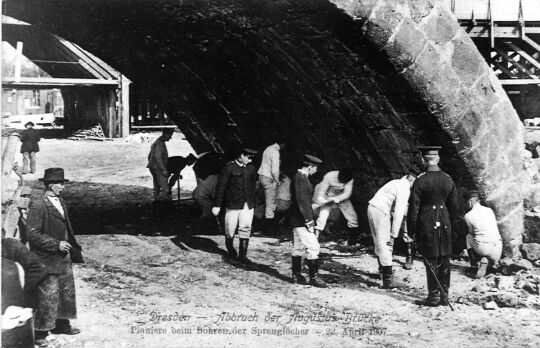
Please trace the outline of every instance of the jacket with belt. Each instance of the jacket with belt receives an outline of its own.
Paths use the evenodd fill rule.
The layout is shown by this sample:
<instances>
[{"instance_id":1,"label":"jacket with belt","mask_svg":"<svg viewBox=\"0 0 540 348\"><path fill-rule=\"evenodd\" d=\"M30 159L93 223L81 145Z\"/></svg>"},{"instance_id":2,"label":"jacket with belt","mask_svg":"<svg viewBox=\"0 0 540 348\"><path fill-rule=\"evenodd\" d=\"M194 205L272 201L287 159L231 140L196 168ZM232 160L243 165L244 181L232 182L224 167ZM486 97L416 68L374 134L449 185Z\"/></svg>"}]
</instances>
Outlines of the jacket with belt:
<instances>
[{"instance_id":1,"label":"jacket with belt","mask_svg":"<svg viewBox=\"0 0 540 348\"><path fill-rule=\"evenodd\" d=\"M215 206L220 207L224 201L227 209L243 209L245 203L248 204L249 209L253 209L255 205L257 175L256 168L250 164L244 166L239 164L237 161L230 161L225 166L219 178L216 189Z\"/></svg>"},{"instance_id":2,"label":"jacket with belt","mask_svg":"<svg viewBox=\"0 0 540 348\"><path fill-rule=\"evenodd\" d=\"M424 256L429 257L448 256L452 254L452 228L455 223L458 216L458 196L456 187L454 182L449 175L441 171L438 166L429 166L426 172L419 175L412 188L409 200L408 222L408 232L411 238L415 238L419 250Z\"/></svg>"},{"instance_id":3,"label":"jacket with belt","mask_svg":"<svg viewBox=\"0 0 540 348\"><path fill-rule=\"evenodd\" d=\"M27 223L27 237L30 245L30 249L38 255L47 268L49 274L62 274L71 264L71 260L70 253L60 252L59 245L61 241L68 241L73 248L77 249L79 257L81 248L79 244L76 242L66 206L62 198L58 198L64 211L64 215L61 214L48 199L44 192L42 195L31 201L28 212ZM82 260L73 260L77 262L82 262Z\"/></svg>"}]
</instances>

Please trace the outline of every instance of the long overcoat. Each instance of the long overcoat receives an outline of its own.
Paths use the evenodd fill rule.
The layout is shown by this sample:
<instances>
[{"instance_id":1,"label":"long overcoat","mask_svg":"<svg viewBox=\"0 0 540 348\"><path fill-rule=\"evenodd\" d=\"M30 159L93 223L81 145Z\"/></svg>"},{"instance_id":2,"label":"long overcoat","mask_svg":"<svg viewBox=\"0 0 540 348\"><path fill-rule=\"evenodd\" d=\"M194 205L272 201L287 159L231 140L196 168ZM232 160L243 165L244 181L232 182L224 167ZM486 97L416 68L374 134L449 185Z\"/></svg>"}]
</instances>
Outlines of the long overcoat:
<instances>
[{"instance_id":1,"label":"long overcoat","mask_svg":"<svg viewBox=\"0 0 540 348\"><path fill-rule=\"evenodd\" d=\"M441 171L438 166L429 166L426 172L419 175L412 188L409 200L408 221L408 230L410 237L415 238L419 251L426 257L431 258L442 256L448 256L452 254L452 227L456 222L458 210L458 196L456 187L454 182L449 175Z\"/></svg>"}]
</instances>

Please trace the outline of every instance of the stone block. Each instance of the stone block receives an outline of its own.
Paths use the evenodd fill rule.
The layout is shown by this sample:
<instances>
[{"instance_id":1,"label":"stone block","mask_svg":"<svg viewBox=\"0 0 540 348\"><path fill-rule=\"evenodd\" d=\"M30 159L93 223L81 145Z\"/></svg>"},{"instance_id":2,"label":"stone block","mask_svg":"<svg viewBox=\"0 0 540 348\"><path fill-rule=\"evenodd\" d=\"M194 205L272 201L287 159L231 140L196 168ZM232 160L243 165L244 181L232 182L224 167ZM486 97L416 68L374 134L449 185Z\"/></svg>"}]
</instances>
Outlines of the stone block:
<instances>
[{"instance_id":1,"label":"stone block","mask_svg":"<svg viewBox=\"0 0 540 348\"><path fill-rule=\"evenodd\" d=\"M521 245L520 249L522 253L524 258L530 261L535 261L540 259L540 244L538 243L525 243Z\"/></svg>"},{"instance_id":2,"label":"stone block","mask_svg":"<svg viewBox=\"0 0 540 348\"><path fill-rule=\"evenodd\" d=\"M400 71L412 64L417 56L422 50L426 42L425 34L417 28L412 20L408 18L404 18L399 25L396 32L384 48L390 60L394 65L397 71Z\"/></svg>"},{"instance_id":3,"label":"stone block","mask_svg":"<svg viewBox=\"0 0 540 348\"><path fill-rule=\"evenodd\" d=\"M396 7L389 2L378 2L364 26L363 30L365 35L372 44L380 50L382 50L403 18L403 14L396 10Z\"/></svg>"},{"instance_id":4,"label":"stone block","mask_svg":"<svg viewBox=\"0 0 540 348\"><path fill-rule=\"evenodd\" d=\"M472 86L473 84L480 76L484 72L483 68L486 64L483 58L472 41L464 30L460 29L456 37L451 41L454 46L453 54L451 58L451 65L465 86Z\"/></svg>"},{"instance_id":5,"label":"stone block","mask_svg":"<svg viewBox=\"0 0 540 348\"><path fill-rule=\"evenodd\" d=\"M514 277L512 276L499 276L495 281L496 285L498 289L503 291L510 290L514 287Z\"/></svg>"},{"instance_id":6,"label":"stone block","mask_svg":"<svg viewBox=\"0 0 540 348\"><path fill-rule=\"evenodd\" d=\"M443 45L452 40L452 39L461 28L457 21L447 12L438 7L431 11L429 15L422 21L421 28L425 32L428 39L439 45Z\"/></svg>"},{"instance_id":7,"label":"stone block","mask_svg":"<svg viewBox=\"0 0 540 348\"><path fill-rule=\"evenodd\" d=\"M361 1L353 0L330 0L330 2L334 3L337 7L341 9L354 18L365 19L369 17L373 9L375 4L379 0L365 0Z\"/></svg>"},{"instance_id":8,"label":"stone block","mask_svg":"<svg viewBox=\"0 0 540 348\"><path fill-rule=\"evenodd\" d=\"M422 0L409 0L408 5L411 19L415 22L419 23L425 18L429 15L433 8L435 8L434 4L430 1Z\"/></svg>"}]
</instances>

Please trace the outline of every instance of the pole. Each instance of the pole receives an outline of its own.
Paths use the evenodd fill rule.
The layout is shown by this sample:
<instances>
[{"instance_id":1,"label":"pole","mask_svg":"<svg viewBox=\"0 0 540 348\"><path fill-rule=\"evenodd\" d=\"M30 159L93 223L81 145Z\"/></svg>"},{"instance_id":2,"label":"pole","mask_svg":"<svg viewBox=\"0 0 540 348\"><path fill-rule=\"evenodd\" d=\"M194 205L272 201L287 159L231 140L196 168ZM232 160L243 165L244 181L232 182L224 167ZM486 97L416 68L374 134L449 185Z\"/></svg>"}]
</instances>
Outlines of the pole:
<instances>
[{"instance_id":1,"label":"pole","mask_svg":"<svg viewBox=\"0 0 540 348\"><path fill-rule=\"evenodd\" d=\"M415 242L413 241L414 248L419 252L425 264L427 264L430 271L436 281L437 284L442 295L448 304L448 305L453 312L454 310L448 298L446 293L443 288L431 264L423 254L421 253L417 247Z\"/></svg>"}]
</instances>

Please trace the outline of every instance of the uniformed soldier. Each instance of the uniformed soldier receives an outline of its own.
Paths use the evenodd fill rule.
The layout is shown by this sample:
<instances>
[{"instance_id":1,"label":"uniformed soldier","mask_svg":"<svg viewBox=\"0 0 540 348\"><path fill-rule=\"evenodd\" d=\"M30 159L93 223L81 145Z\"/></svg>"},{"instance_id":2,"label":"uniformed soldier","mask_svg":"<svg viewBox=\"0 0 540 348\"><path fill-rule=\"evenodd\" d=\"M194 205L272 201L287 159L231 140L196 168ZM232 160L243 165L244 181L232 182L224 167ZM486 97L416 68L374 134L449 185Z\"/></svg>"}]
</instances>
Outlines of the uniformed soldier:
<instances>
[{"instance_id":1,"label":"uniformed soldier","mask_svg":"<svg viewBox=\"0 0 540 348\"><path fill-rule=\"evenodd\" d=\"M455 183L449 175L441 171L438 165L440 159L439 154L440 146L419 147L422 153L422 161L427 170L419 175L412 188L409 200L408 221L409 235L416 241L418 250L426 259L429 264L425 263L427 278L428 295L426 299L415 302L420 305L430 306L447 305L444 296L440 294L436 280L429 268L431 265L444 290L447 295L450 283L450 256L452 252L452 227L458 216L458 197Z\"/></svg>"},{"instance_id":2,"label":"uniformed soldier","mask_svg":"<svg viewBox=\"0 0 540 348\"><path fill-rule=\"evenodd\" d=\"M318 277L318 256L320 247L315 229L314 215L311 203L313 195L313 187L308 177L317 172L318 167L322 162L319 158L305 154L303 165L294 176L291 187L291 193L292 203L289 212L289 223L292 228L294 237L292 255L292 282L296 284L305 284L306 280L301 273L301 262L303 256L306 256L309 269L310 283L312 286L324 288L328 285Z\"/></svg>"}]
</instances>

